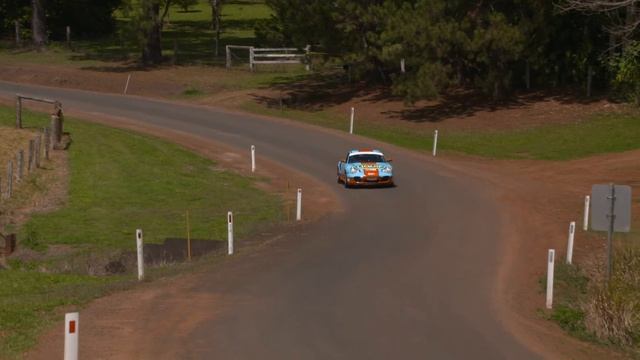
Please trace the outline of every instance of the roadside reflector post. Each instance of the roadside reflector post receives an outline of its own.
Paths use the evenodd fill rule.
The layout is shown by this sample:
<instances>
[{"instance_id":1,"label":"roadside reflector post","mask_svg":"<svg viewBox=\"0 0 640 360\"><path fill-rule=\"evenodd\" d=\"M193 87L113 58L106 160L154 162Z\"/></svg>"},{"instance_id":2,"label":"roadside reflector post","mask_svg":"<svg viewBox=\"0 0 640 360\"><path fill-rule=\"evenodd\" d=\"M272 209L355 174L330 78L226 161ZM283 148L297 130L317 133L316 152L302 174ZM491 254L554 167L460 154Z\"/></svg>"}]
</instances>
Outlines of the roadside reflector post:
<instances>
[{"instance_id":1,"label":"roadside reflector post","mask_svg":"<svg viewBox=\"0 0 640 360\"><path fill-rule=\"evenodd\" d=\"M137 259L138 267L138 280L140 281L144 279L144 265L143 242L143 233L141 229L137 229L136 232Z\"/></svg>"},{"instance_id":2,"label":"roadside reflector post","mask_svg":"<svg viewBox=\"0 0 640 360\"><path fill-rule=\"evenodd\" d=\"M438 130L435 130L434 134L433 149L432 153L434 157L437 155L437 150L438 134Z\"/></svg>"},{"instance_id":3,"label":"roadside reflector post","mask_svg":"<svg viewBox=\"0 0 640 360\"><path fill-rule=\"evenodd\" d=\"M251 172L254 173L256 168L255 147L253 144L251 147Z\"/></svg>"},{"instance_id":4,"label":"roadside reflector post","mask_svg":"<svg viewBox=\"0 0 640 360\"><path fill-rule=\"evenodd\" d=\"M548 262L547 277L546 300L546 308L551 310L553 302L553 291L554 273L555 249L548 249Z\"/></svg>"},{"instance_id":5,"label":"roadside reflector post","mask_svg":"<svg viewBox=\"0 0 640 360\"><path fill-rule=\"evenodd\" d=\"M576 224L575 222L571 222L569 228L568 242L567 249L567 254L566 263L568 264L572 264L573 248L574 244L575 230Z\"/></svg>"},{"instance_id":6,"label":"roadside reflector post","mask_svg":"<svg viewBox=\"0 0 640 360\"><path fill-rule=\"evenodd\" d=\"M233 214L230 210L227 215L228 229L228 255L232 255L234 253L234 249L233 228Z\"/></svg>"},{"instance_id":7,"label":"roadside reflector post","mask_svg":"<svg viewBox=\"0 0 640 360\"><path fill-rule=\"evenodd\" d=\"M354 122L355 112L355 108L353 107L351 107L350 120L350 128L349 133L352 134L353 134Z\"/></svg>"},{"instance_id":8,"label":"roadside reflector post","mask_svg":"<svg viewBox=\"0 0 640 360\"><path fill-rule=\"evenodd\" d=\"M296 221L300 221L301 220L302 208L302 189L300 188L298 188L297 193L297 198L296 217Z\"/></svg>"},{"instance_id":9,"label":"roadside reflector post","mask_svg":"<svg viewBox=\"0 0 640 360\"><path fill-rule=\"evenodd\" d=\"M124 89L123 94L125 95L127 94L129 85L131 78L131 76L133 75L129 74L128 75Z\"/></svg>"},{"instance_id":10,"label":"roadside reflector post","mask_svg":"<svg viewBox=\"0 0 640 360\"><path fill-rule=\"evenodd\" d=\"M66 313L65 318L65 331L64 354L64 360L78 360L79 330L79 313L75 312L73 313Z\"/></svg>"},{"instance_id":11,"label":"roadside reflector post","mask_svg":"<svg viewBox=\"0 0 640 360\"><path fill-rule=\"evenodd\" d=\"M590 196L588 195L586 196L585 197L584 211L583 226L583 230L586 231L588 230L589 221L590 201Z\"/></svg>"}]
</instances>

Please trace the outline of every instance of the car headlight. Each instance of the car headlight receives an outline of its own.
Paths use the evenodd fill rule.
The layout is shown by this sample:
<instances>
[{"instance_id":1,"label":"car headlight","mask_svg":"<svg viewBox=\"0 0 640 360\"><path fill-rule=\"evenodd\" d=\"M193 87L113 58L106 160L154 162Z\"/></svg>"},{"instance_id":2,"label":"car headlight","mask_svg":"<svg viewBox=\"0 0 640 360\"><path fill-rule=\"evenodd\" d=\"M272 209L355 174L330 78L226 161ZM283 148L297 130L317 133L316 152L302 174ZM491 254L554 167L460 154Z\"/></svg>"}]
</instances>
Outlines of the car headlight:
<instances>
[{"instance_id":1,"label":"car headlight","mask_svg":"<svg viewBox=\"0 0 640 360\"><path fill-rule=\"evenodd\" d=\"M358 172L358 169L354 166L353 165L350 169L350 171L353 175L354 174Z\"/></svg>"},{"instance_id":2,"label":"car headlight","mask_svg":"<svg viewBox=\"0 0 640 360\"><path fill-rule=\"evenodd\" d=\"M392 167L390 165L386 165L382 167L382 171L385 172L392 172Z\"/></svg>"}]
</instances>

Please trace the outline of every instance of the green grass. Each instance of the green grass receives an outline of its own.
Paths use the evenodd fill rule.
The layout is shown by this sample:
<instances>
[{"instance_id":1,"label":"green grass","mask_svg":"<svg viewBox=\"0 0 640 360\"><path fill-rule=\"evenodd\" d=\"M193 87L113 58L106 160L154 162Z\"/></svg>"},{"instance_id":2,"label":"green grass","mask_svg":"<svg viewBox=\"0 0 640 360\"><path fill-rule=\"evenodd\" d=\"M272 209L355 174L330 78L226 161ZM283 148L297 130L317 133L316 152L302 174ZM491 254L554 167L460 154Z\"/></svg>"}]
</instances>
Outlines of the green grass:
<instances>
[{"instance_id":1,"label":"green grass","mask_svg":"<svg viewBox=\"0 0 640 360\"><path fill-rule=\"evenodd\" d=\"M120 248L131 247L133 236L137 227L145 230L145 241L160 242L167 237L184 235L184 215L187 210L191 212L193 236L197 238L222 239L226 236L226 214L229 209L235 211L237 223L236 228L240 236L248 233L263 223L267 223L280 216L280 203L277 198L256 189L251 180L216 168L214 163L175 145L146 136L66 118L65 129L72 134L73 141L69 153L71 173L69 200L66 207L52 213L36 215L28 222L21 235L28 229L35 232L35 237L47 244L93 244L101 247ZM38 123L33 114L26 114L26 123ZM0 113L8 124L10 111L5 108Z\"/></svg>"},{"instance_id":2,"label":"green grass","mask_svg":"<svg viewBox=\"0 0 640 360\"><path fill-rule=\"evenodd\" d=\"M64 306L74 308L90 300L103 294L109 284L122 279L117 277L101 278L83 275L63 274L48 274L26 270L4 270L0 274L0 358L18 358L24 350L34 345L39 332L53 320L57 308Z\"/></svg>"},{"instance_id":3,"label":"green grass","mask_svg":"<svg viewBox=\"0 0 640 360\"><path fill-rule=\"evenodd\" d=\"M43 252L52 244L66 244L74 251L69 257L89 252L93 255L135 249L135 228L143 228L146 242L161 242L167 237L185 237L185 211L190 210L192 238L226 240L226 214L228 210L234 210L237 236L242 238L263 227L282 219L282 203L280 198L257 189L253 180L217 168L215 163L180 147L154 138L67 118L65 122L65 130L71 133L73 141L69 151L70 178L68 201L64 208L48 213L34 215L19 232L19 240L25 240L25 244ZM96 277L78 273L43 273L39 270L48 261L19 261L11 260L11 270L0 270L0 357L18 357L22 351L33 345L38 333L55 318L60 316L59 307L69 305L75 308L113 288L131 282L130 276ZM47 121L47 115L23 111L25 127L43 126ZM12 126L13 110L0 106L0 126Z\"/></svg>"},{"instance_id":4,"label":"green grass","mask_svg":"<svg viewBox=\"0 0 640 360\"><path fill-rule=\"evenodd\" d=\"M554 291L555 303L549 318L557 323L566 331L575 336L584 340L594 340L593 336L587 332L584 322L585 313L581 308L581 303L587 295L589 282L589 279L583 275L581 269L575 265L569 265L562 261L557 261L555 268L555 276ZM546 289L546 276L541 282L542 288Z\"/></svg>"},{"instance_id":5,"label":"green grass","mask_svg":"<svg viewBox=\"0 0 640 360\"><path fill-rule=\"evenodd\" d=\"M597 114L576 124L548 125L525 130L482 132L453 132L440 131L438 145L439 151L452 152L498 159L570 160L605 153L621 152L640 148L640 116L634 113ZM431 151L433 144L433 133L397 126L356 122L354 133L410 149L422 151ZM344 131L348 130L348 120L346 115L338 115L328 111L304 111L286 108L282 110L271 108L252 102L246 102L241 107L246 111L280 117Z\"/></svg>"}]
</instances>

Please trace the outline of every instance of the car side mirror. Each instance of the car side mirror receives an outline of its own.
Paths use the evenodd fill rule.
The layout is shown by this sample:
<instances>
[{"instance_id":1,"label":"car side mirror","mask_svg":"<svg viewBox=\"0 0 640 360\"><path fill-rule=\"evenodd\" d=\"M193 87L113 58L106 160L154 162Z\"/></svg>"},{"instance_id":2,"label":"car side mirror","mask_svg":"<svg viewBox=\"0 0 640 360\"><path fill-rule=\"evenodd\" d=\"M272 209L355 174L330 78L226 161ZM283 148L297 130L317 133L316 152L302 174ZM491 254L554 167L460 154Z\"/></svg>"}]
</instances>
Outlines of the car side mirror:
<instances>
[{"instance_id":1,"label":"car side mirror","mask_svg":"<svg viewBox=\"0 0 640 360\"><path fill-rule=\"evenodd\" d=\"M390 162L394 162L392 161L394 160L390 159L385 160L390 163Z\"/></svg>"}]
</instances>

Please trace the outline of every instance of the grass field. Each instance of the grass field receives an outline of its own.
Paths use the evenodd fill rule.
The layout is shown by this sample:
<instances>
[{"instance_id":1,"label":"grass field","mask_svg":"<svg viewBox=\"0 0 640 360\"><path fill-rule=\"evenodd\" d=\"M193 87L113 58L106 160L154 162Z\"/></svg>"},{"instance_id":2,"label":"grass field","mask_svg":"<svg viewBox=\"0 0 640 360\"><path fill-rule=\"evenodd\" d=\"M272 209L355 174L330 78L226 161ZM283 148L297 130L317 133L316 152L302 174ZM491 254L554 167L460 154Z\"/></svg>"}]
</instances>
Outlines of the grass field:
<instances>
[{"instance_id":1,"label":"grass field","mask_svg":"<svg viewBox=\"0 0 640 360\"><path fill-rule=\"evenodd\" d=\"M215 163L189 152L178 146L144 136L67 118L64 125L74 139L69 150L70 178L69 198L66 206L58 210L33 216L22 229L18 229L19 239L26 240L39 251L44 252L51 244L65 244L72 249L93 254L117 250L134 249L134 234L137 227L145 230L145 242L161 242L167 237L183 237L185 233L185 211L190 210L193 238L220 240L226 239L226 211L234 210L237 236L242 237L281 219L281 199L254 188L254 181L217 168ZM65 272L40 272L44 260L32 261L9 261L13 269L0 271L0 358L15 357L34 343L37 333L55 317L61 315L55 310L64 305L78 306L117 287L128 286L132 280L130 275L101 277ZM46 115L24 111L25 123L30 126L43 125L47 119ZM0 126L11 126L13 114L11 109L0 107Z\"/></svg>"},{"instance_id":2,"label":"grass field","mask_svg":"<svg viewBox=\"0 0 640 360\"><path fill-rule=\"evenodd\" d=\"M640 117L635 111L625 113L595 115L579 123L564 125L548 125L525 130L482 132L484 133L446 132L439 132L438 151L466 154L498 159L569 160L604 153L620 152L640 148ZM361 135L411 149L422 151L431 151L433 144L433 134L402 127L378 124L361 124L356 124L354 132ZM339 130L348 131L348 120L344 115L340 116L327 111L312 112L288 109L281 110L267 107L253 102L246 102L241 106L245 111L281 117Z\"/></svg>"}]
</instances>

